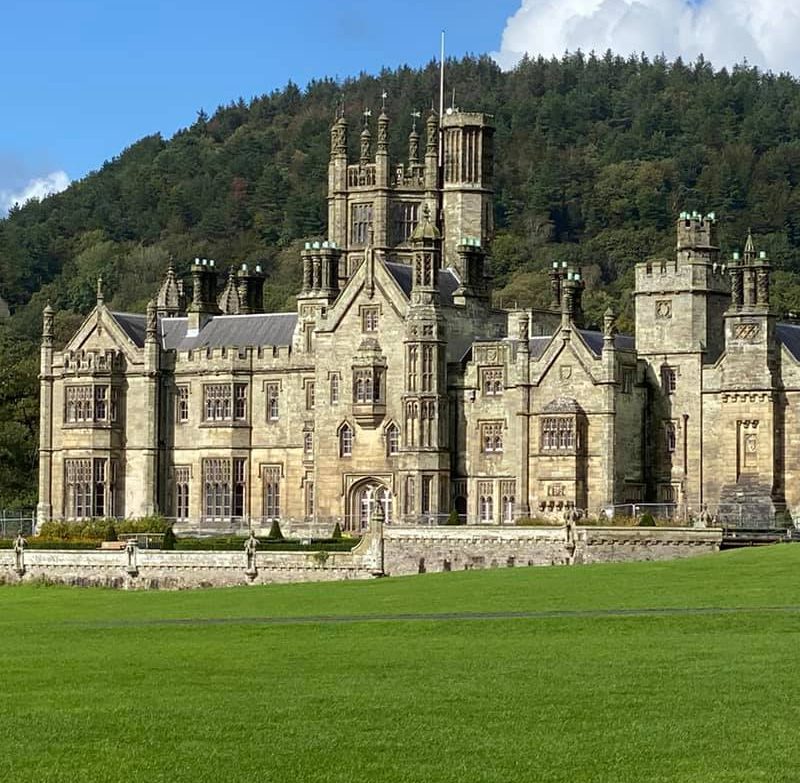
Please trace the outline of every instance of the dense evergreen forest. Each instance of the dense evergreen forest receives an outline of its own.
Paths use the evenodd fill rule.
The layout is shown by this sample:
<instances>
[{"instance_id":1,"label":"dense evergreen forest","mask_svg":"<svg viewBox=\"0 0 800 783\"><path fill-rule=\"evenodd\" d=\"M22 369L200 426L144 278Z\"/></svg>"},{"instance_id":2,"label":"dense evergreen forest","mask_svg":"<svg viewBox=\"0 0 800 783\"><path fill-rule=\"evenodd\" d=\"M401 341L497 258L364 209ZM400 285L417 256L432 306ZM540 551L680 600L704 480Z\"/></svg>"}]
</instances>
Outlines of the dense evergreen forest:
<instances>
[{"instance_id":1,"label":"dense evergreen forest","mask_svg":"<svg viewBox=\"0 0 800 783\"><path fill-rule=\"evenodd\" d=\"M496 298L507 303L544 304L546 270L555 259L581 264L588 287L584 301L589 321L597 322L610 302L620 314L621 327L632 329L632 272L636 261L674 253L674 219L681 210L716 211L724 252L740 247L750 226L776 267L776 305L781 310L800 308L800 81L744 67L717 71L703 59L693 63L575 54L559 60L525 59L512 72L503 72L488 56L448 62L447 79L458 107L494 114L496 129L495 203L497 234L491 251ZM58 310L57 333L64 341L94 304L94 282L101 273L112 308L143 311L171 257L182 273L195 256L213 257L223 264L257 260L268 271L267 308L290 309L299 284L298 243L325 232L325 195L330 123L342 98L353 129L358 129L363 108L378 108L383 89L389 93L393 159L403 159L413 110L427 110L438 89L438 67L433 63L417 71L407 67L339 82L328 79L311 82L304 91L292 84L270 94L221 107L211 116L200 110L193 124L167 141L157 134L143 138L65 192L15 209L0 224L0 293L15 313L0 329L0 508L35 503L38 338L42 308L48 300Z\"/></svg>"}]
</instances>

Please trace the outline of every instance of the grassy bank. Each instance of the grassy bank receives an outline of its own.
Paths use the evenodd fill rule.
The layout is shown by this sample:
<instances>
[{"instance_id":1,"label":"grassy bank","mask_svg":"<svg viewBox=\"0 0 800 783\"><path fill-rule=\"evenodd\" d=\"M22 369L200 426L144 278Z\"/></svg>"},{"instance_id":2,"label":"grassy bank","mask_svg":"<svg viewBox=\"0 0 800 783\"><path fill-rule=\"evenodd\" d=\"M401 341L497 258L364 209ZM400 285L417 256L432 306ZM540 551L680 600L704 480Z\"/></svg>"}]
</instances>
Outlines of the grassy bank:
<instances>
[{"instance_id":1,"label":"grassy bank","mask_svg":"<svg viewBox=\"0 0 800 783\"><path fill-rule=\"evenodd\" d=\"M0 665L4 674L4 697L0 702L4 751L0 756L0 779L23 781L365 781L795 781L794 730L798 717L796 650L800 641L800 546L791 545L727 553L680 562L454 573L373 582L261 587L184 593L139 593L35 587L0 588ZM490 613L494 619L469 619L463 613ZM670 609L659 615L641 610Z\"/></svg>"}]
</instances>

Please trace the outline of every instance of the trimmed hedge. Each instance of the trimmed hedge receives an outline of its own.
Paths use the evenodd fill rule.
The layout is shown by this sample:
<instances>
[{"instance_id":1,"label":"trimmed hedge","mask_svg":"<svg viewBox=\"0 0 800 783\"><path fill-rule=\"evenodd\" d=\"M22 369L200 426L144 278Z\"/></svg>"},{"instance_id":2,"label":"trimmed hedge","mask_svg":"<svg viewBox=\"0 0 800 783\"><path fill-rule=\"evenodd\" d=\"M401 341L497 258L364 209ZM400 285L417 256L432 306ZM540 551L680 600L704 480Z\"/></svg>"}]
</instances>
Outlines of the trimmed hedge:
<instances>
[{"instance_id":1,"label":"trimmed hedge","mask_svg":"<svg viewBox=\"0 0 800 783\"><path fill-rule=\"evenodd\" d=\"M298 540L273 540L263 539L259 540L259 551L316 551L320 550L331 551L349 551L359 543L360 537L350 539L312 539L311 544L304 544ZM210 537L208 538L178 538L176 544L176 551L244 551L245 537Z\"/></svg>"}]
</instances>

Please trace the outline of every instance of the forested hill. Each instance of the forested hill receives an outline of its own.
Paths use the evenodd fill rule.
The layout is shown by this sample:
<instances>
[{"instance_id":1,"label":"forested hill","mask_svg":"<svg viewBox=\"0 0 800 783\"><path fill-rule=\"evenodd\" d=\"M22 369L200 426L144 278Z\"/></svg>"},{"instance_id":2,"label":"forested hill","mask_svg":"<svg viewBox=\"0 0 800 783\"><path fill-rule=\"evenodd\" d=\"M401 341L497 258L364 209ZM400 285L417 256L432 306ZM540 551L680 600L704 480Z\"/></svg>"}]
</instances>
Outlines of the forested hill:
<instances>
[{"instance_id":1,"label":"forested hill","mask_svg":"<svg viewBox=\"0 0 800 783\"><path fill-rule=\"evenodd\" d=\"M776 265L778 307L800 309L800 82L788 76L764 75L748 67L717 71L702 59L694 64L578 54L558 60L526 60L506 74L487 56L448 63L448 92L454 88L456 106L493 114L496 127L496 238L491 252L498 299L536 304L548 266L556 259L581 263L588 285L585 301L589 320L596 322L611 299L621 314L621 326L630 328L632 268L637 260L674 253L674 218L685 209L718 214L723 250L740 248L749 226ZM362 109L379 107L381 90L388 91L387 111L392 119L392 158L403 159L413 110L427 111L438 88L438 70L434 63L420 70L404 68L344 81L316 80L303 91L293 84L271 94L219 108L211 117L201 111L192 125L170 139L148 136L63 193L14 210L0 225L0 294L17 312L0 330L0 504L31 482L36 403L35 341L43 305L49 299L61 313L56 323L65 335L94 303L94 280L102 273L112 307L142 310L171 256L181 268L197 255L229 262L260 261L269 273L267 306L277 309L289 308L299 283L298 242L325 231L325 194L330 122L343 95L355 145Z\"/></svg>"}]
</instances>

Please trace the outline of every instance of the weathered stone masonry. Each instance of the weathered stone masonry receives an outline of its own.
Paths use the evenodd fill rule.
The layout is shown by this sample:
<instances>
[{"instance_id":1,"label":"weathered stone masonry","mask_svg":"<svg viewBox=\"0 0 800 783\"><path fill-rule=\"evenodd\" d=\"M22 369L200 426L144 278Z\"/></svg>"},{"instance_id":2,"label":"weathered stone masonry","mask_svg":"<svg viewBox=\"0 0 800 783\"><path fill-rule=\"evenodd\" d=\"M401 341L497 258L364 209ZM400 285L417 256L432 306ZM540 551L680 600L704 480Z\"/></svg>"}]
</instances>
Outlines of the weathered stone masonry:
<instances>
[{"instance_id":1,"label":"weathered stone masonry","mask_svg":"<svg viewBox=\"0 0 800 783\"><path fill-rule=\"evenodd\" d=\"M555 527L551 528L449 528L416 526L384 528L366 536L352 552L319 553L257 551L254 561L248 560L245 552L77 551L24 550L20 569L12 551L0 551L0 580L10 584L41 581L83 586L101 586L126 589L177 589L317 581L335 581L472 569L671 559L718 551L721 540L720 529Z\"/></svg>"}]
</instances>

